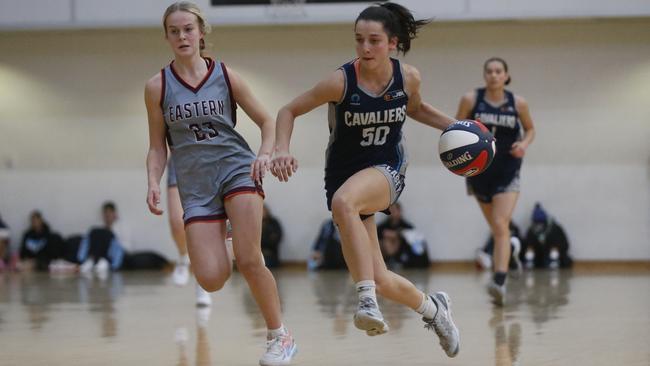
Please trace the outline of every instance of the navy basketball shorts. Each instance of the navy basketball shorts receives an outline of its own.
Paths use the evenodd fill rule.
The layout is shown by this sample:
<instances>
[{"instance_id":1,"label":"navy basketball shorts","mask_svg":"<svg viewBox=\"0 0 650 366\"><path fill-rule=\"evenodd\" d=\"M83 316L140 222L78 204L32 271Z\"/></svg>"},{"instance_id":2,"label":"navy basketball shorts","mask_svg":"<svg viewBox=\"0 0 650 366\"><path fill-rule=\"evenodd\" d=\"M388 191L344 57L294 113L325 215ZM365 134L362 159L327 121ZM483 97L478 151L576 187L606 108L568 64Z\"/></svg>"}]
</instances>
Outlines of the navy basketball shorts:
<instances>
[{"instance_id":1,"label":"navy basketball shorts","mask_svg":"<svg viewBox=\"0 0 650 366\"><path fill-rule=\"evenodd\" d=\"M467 178L467 188L468 194L476 197L479 202L486 203L491 203L494 196L498 194L510 192L520 192L520 177L521 159L508 158L506 159L495 159L488 169L479 175Z\"/></svg>"}]
</instances>

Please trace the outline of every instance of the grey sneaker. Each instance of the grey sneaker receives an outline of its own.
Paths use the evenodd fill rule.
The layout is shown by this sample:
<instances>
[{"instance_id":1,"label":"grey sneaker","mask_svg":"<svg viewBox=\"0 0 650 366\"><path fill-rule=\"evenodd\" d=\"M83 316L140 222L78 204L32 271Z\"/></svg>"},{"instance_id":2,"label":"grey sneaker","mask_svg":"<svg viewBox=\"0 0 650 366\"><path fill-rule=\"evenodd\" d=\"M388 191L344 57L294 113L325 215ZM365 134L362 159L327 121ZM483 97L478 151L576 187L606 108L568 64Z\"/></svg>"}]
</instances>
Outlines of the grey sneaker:
<instances>
[{"instance_id":1,"label":"grey sneaker","mask_svg":"<svg viewBox=\"0 0 650 366\"><path fill-rule=\"evenodd\" d=\"M436 304L437 310L433 319L423 318L422 319L425 323L425 328L429 330L434 330L439 338L440 345L446 353L448 357L454 357L458 354L460 345L460 337L458 329L454 323L452 318L451 301L448 295L444 292L438 292L429 298Z\"/></svg>"},{"instance_id":2,"label":"grey sneaker","mask_svg":"<svg viewBox=\"0 0 650 366\"><path fill-rule=\"evenodd\" d=\"M372 336L380 335L386 333L389 329L387 323L385 322L376 302L377 301L370 297L362 297L359 301L359 305L357 311L354 315L354 324L358 329L366 331L367 335Z\"/></svg>"},{"instance_id":3,"label":"grey sneaker","mask_svg":"<svg viewBox=\"0 0 650 366\"><path fill-rule=\"evenodd\" d=\"M505 284L500 286L493 282L490 282L487 288L489 294L492 298L495 305L500 306L504 306L506 301L506 289Z\"/></svg>"}]
</instances>

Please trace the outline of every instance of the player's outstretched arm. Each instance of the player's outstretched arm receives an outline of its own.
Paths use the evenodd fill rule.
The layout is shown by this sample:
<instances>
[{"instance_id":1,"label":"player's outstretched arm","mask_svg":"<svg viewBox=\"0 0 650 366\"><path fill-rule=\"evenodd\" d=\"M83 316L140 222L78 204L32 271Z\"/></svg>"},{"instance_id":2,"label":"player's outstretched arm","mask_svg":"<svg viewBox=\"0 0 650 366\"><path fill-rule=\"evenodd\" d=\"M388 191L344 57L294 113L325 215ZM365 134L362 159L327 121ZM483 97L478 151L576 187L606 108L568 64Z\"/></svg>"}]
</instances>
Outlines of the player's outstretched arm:
<instances>
[{"instance_id":1,"label":"player's outstretched arm","mask_svg":"<svg viewBox=\"0 0 650 366\"><path fill-rule=\"evenodd\" d=\"M247 84L240 75L229 67L226 67L229 77L235 101L261 130L261 144L256 158L251 165L251 178L260 184L267 170L270 169L270 165L273 148L275 141L275 121L257 98L256 98Z\"/></svg>"},{"instance_id":2,"label":"player's outstretched arm","mask_svg":"<svg viewBox=\"0 0 650 366\"><path fill-rule=\"evenodd\" d=\"M455 121L455 120L427 103L423 102L420 93L420 75L417 69L409 65L404 64L406 91L409 96L409 101L407 107L407 115L417 121L424 124L438 129L443 130L448 126Z\"/></svg>"},{"instance_id":3,"label":"player's outstretched arm","mask_svg":"<svg viewBox=\"0 0 650 366\"><path fill-rule=\"evenodd\" d=\"M342 70L337 70L308 91L297 97L279 110L276 122L276 142L271 171L280 181L286 182L292 174L296 172L298 167L298 162L290 152L290 142L295 118L308 112L323 104L330 102L337 102L342 98L345 82L344 76Z\"/></svg>"}]
</instances>

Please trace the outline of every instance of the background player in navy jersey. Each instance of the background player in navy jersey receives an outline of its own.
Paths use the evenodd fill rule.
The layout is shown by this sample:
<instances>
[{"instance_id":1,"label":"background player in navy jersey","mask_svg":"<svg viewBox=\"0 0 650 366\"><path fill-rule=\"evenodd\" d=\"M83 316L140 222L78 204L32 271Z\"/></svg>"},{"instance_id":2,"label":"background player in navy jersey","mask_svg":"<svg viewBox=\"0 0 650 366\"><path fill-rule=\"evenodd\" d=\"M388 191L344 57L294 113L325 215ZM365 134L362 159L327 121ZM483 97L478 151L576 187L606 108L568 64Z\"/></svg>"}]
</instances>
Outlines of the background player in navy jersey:
<instances>
[{"instance_id":1,"label":"background player in navy jersey","mask_svg":"<svg viewBox=\"0 0 650 366\"><path fill-rule=\"evenodd\" d=\"M226 217L230 220L233 232L234 252L239 270L245 278L266 322L268 329L267 350L260 360L260 365L285 365L290 362L296 350L295 342L282 323L276 283L270 271L264 266L260 245L263 197L261 182L273 149L275 127L274 121L257 100L241 77L223 64L201 56L209 26L197 5L187 2L177 2L168 7L163 18L165 37L174 52L174 60L146 83L145 100L148 115L150 144L147 160L148 185L147 202L151 212L160 215L160 181L167 158L166 137L172 154L184 215L188 252L197 281L207 291L216 291L223 287L231 273L231 264L226 247ZM238 103L261 129L262 143L257 157L252 152L243 138L234 130Z\"/></svg>"},{"instance_id":2,"label":"background player in navy jersey","mask_svg":"<svg viewBox=\"0 0 650 366\"><path fill-rule=\"evenodd\" d=\"M487 288L496 305L504 305L506 290L505 283L510 257L510 232L509 225L519 194L519 176L522 159L535 134L534 127L527 103L523 98L505 89L511 81L506 63L502 58L493 57L484 62L484 77L486 86L467 93L461 99L456 118L461 119L477 119L490 129L496 140L496 153L494 159L488 169L479 175L467 179L468 191L475 196L492 232L495 244L493 256L494 270L493 278Z\"/></svg>"},{"instance_id":3,"label":"background player in navy jersey","mask_svg":"<svg viewBox=\"0 0 650 366\"><path fill-rule=\"evenodd\" d=\"M289 153L289 142L295 118L325 103L330 103L330 135L325 172L325 184L328 207L340 230L344 256L359 295L359 305L354 317L355 326L371 335L381 334L389 330L377 305L376 293L407 306L421 314L427 328L435 330L446 353L452 358L459 352L459 333L451 318L451 302L447 294L442 292L429 296L418 290L411 282L387 269L380 251L374 213L385 210L397 200L404 186L404 175L407 163L406 153L402 145L402 127L407 115L422 123L438 129L445 129L454 120L421 100L419 91L420 77L416 69L388 56L393 51L407 53L419 27L429 21L415 20L409 10L397 4L387 2L367 8L361 12L355 23L356 51L358 58L344 65L315 86L286 105L278 112L276 149L271 172L282 181L286 181L298 168L297 160Z\"/></svg>"}]
</instances>

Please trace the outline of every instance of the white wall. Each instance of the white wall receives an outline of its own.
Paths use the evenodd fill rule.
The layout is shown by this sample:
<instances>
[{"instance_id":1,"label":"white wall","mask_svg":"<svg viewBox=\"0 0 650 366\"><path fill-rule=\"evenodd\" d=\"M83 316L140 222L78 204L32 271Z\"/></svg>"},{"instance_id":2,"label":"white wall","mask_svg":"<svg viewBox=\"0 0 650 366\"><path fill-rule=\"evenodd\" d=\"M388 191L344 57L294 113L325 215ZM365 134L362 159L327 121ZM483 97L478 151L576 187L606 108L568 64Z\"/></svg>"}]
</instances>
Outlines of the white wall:
<instances>
[{"instance_id":1,"label":"white wall","mask_svg":"<svg viewBox=\"0 0 650 366\"><path fill-rule=\"evenodd\" d=\"M169 0L113 0L109 1L101 0L0 0L0 29L57 29L158 26L162 12L173 1ZM419 17L434 17L439 21L504 20L613 17L638 17L650 15L650 2L643 0L545 0L395 0L410 9ZM309 4L297 6L272 7L267 5L225 6L211 6L209 0L195 0L212 23L223 25L287 24L344 23L352 21L358 13L372 2L358 3Z\"/></svg>"},{"instance_id":2,"label":"white wall","mask_svg":"<svg viewBox=\"0 0 650 366\"><path fill-rule=\"evenodd\" d=\"M566 227L577 259L650 259L650 121L644 108L650 97L650 23L648 19L532 22L435 23L425 29L405 60L419 68L423 77L422 92L426 100L453 115L461 94L481 84L481 63L489 56L500 55L510 62L514 91L528 98L538 133L524 164L522 196L514 217L525 227L534 202L539 199ZM174 254L165 219L149 215L144 202L146 186L144 160L148 144L142 93L143 83L170 59L166 46L158 30L112 30L2 33L0 61L0 213L12 228L14 241L18 240L30 210L40 208L54 227L65 234L80 232L99 220L99 205L106 199L115 199L124 218L131 222L137 247ZM353 56L351 26L219 28L209 37L215 54L240 71L272 113L289 100ZM444 170L435 155L438 132L410 121L405 131L412 160L403 197L406 215L426 234L435 260L469 259L488 232L474 201L465 195L463 181ZM292 149L302 164L295 181L285 185L267 180L268 203L284 224L287 234L282 257L293 260L303 260L321 222L327 216L322 188L322 170L327 139L326 108L320 108L297 122ZM257 147L260 134L247 118L241 118L238 129Z\"/></svg>"}]
</instances>

